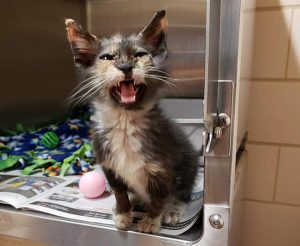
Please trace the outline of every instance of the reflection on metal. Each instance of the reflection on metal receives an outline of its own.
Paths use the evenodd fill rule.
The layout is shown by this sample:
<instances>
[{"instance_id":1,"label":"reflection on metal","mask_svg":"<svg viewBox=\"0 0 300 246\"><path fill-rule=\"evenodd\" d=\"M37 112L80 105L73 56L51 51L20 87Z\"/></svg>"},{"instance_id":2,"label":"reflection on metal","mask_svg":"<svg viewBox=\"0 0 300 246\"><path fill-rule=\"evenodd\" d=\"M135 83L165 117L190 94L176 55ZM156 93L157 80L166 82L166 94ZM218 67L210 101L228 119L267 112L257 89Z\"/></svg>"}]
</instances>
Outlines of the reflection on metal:
<instances>
[{"instance_id":1,"label":"reflection on metal","mask_svg":"<svg viewBox=\"0 0 300 246\"><path fill-rule=\"evenodd\" d=\"M94 34L100 37L107 37L121 30L125 34L138 33L147 23L155 12L160 9L165 9L167 12L167 17L169 25L167 30L169 57L166 65L176 86L177 87L168 89L167 95L174 97L192 97L203 98L204 92L204 84L206 41L206 0L189 0L185 1L179 0L153 0L149 1L131 0L116 0L112 1L88 1L88 29Z\"/></svg>"},{"instance_id":2,"label":"reflection on metal","mask_svg":"<svg viewBox=\"0 0 300 246\"><path fill-rule=\"evenodd\" d=\"M221 216L222 215L217 214L213 214L209 217L209 221L212 227L216 229L220 229L224 226L224 222Z\"/></svg>"},{"instance_id":3,"label":"reflection on metal","mask_svg":"<svg viewBox=\"0 0 300 246\"><path fill-rule=\"evenodd\" d=\"M228 243L229 220L229 207L225 205L211 205L205 204L204 207L204 216L203 220L204 224L204 232L202 237L199 242L194 245L201 246L229 246ZM221 229L216 229L211 226L210 219L209 219L212 214L217 214L221 216L223 221L223 225Z\"/></svg>"}]
</instances>

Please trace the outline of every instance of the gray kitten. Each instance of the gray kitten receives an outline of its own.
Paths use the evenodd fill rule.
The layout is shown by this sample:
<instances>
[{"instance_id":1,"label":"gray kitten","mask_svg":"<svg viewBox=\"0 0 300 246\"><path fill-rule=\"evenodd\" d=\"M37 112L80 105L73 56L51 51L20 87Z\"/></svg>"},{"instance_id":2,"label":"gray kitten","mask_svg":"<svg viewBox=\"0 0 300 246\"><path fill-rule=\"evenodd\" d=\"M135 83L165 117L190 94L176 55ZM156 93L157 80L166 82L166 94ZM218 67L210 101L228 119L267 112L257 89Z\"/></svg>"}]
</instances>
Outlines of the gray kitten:
<instances>
[{"instance_id":1,"label":"gray kitten","mask_svg":"<svg viewBox=\"0 0 300 246\"><path fill-rule=\"evenodd\" d=\"M165 30L167 26L165 11L161 10L155 13L149 24L137 35L127 37L117 34L108 39L98 40L95 36L84 31L71 19L66 20L67 31L76 64L82 72L86 79L75 96L80 95L80 99L90 99L94 109L94 149L97 160L102 166L108 181L113 189L116 199L116 205L114 219L116 227L123 230L127 229L132 221L131 209L133 205L128 195L128 191L132 193L142 202L147 205L148 213L137 225L140 232L154 233L159 231L161 222L174 224L179 221L184 212L184 207L189 201L197 170L197 156L192 146L178 127L164 117L158 105L159 93L165 84L170 83L161 67L167 55Z\"/></svg>"}]
</instances>

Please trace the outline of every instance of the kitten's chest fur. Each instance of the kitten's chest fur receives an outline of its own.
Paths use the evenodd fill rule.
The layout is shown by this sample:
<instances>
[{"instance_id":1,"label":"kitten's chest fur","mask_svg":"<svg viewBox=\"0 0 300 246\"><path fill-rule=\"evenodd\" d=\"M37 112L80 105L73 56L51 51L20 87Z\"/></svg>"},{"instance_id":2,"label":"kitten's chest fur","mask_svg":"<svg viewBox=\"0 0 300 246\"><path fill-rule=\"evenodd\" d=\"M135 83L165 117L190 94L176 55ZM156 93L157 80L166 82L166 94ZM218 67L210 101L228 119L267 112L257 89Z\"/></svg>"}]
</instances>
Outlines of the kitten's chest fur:
<instances>
[{"instance_id":1,"label":"kitten's chest fur","mask_svg":"<svg viewBox=\"0 0 300 246\"><path fill-rule=\"evenodd\" d=\"M141 138L144 130L148 128L147 119L141 111L131 111L123 109L113 110L108 112L103 110L96 112L95 116L96 126L95 126L97 133L102 135L103 141L103 148L108 150L106 155L105 160L102 164L105 168L111 169L124 180L127 185L141 196L146 201L150 199L147 189L147 177L144 170L146 160L144 155L142 152L142 147Z\"/></svg>"}]
</instances>

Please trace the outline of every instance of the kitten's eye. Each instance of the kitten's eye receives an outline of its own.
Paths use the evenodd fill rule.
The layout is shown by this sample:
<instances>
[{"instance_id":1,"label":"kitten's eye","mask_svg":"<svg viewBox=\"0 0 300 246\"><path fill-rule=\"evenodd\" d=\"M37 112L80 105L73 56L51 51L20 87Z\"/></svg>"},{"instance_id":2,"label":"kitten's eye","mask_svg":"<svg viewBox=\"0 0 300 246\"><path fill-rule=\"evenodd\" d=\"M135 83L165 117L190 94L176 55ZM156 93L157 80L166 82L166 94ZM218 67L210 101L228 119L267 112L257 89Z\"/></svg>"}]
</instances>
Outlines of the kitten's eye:
<instances>
[{"instance_id":1,"label":"kitten's eye","mask_svg":"<svg viewBox=\"0 0 300 246\"><path fill-rule=\"evenodd\" d=\"M109 54L102 54L104 55L100 55L99 59L104 60L114 60L114 56Z\"/></svg>"},{"instance_id":2,"label":"kitten's eye","mask_svg":"<svg viewBox=\"0 0 300 246\"><path fill-rule=\"evenodd\" d=\"M137 52L136 52L134 56L135 58L140 57L142 57L149 54L145 51L139 51Z\"/></svg>"}]
</instances>

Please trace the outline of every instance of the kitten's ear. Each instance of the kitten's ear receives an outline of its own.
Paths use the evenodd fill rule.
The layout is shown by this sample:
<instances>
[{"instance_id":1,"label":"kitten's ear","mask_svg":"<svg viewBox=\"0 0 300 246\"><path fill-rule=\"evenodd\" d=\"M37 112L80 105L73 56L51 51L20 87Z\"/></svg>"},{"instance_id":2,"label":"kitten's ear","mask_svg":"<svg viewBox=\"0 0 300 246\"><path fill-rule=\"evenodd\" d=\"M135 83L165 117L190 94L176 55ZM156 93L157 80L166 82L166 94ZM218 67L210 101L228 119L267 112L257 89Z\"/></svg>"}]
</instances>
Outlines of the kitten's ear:
<instances>
[{"instance_id":1,"label":"kitten's ear","mask_svg":"<svg viewBox=\"0 0 300 246\"><path fill-rule=\"evenodd\" d=\"M139 36L143 43L147 45L150 49L154 49L155 50L164 47L165 49L166 36L165 31L168 25L167 20L165 14L166 14L165 10L161 10L156 12L149 23L139 34Z\"/></svg>"},{"instance_id":2,"label":"kitten's ear","mask_svg":"<svg viewBox=\"0 0 300 246\"><path fill-rule=\"evenodd\" d=\"M87 67L91 65L94 61L99 51L99 43L97 37L83 30L82 30L81 26L77 25L75 21L71 19L66 19L65 22L67 33L68 39L70 43L74 57L74 59L75 63L80 64Z\"/></svg>"}]
</instances>

